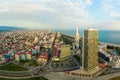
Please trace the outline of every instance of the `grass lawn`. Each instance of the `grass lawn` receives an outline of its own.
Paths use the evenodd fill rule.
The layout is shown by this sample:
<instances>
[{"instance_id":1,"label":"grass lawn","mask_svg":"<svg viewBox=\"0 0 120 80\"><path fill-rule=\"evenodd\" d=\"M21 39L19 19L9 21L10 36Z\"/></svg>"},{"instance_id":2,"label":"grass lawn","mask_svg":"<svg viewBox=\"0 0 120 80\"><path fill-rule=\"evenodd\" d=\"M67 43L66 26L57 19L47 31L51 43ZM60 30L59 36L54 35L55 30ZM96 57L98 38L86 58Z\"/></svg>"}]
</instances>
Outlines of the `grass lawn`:
<instances>
[{"instance_id":1,"label":"grass lawn","mask_svg":"<svg viewBox=\"0 0 120 80\"><path fill-rule=\"evenodd\" d=\"M0 80L49 80L45 78L42 76L39 77L30 78L24 79L10 79L4 78L0 78Z\"/></svg>"},{"instance_id":2,"label":"grass lawn","mask_svg":"<svg viewBox=\"0 0 120 80\"><path fill-rule=\"evenodd\" d=\"M72 41L73 37L66 35L63 34L61 35L63 40L65 44L71 44L72 46Z\"/></svg>"},{"instance_id":3,"label":"grass lawn","mask_svg":"<svg viewBox=\"0 0 120 80\"><path fill-rule=\"evenodd\" d=\"M120 80L120 76L117 77L113 78L109 79L111 80Z\"/></svg>"},{"instance_id":4,"label":"grass lawn","mask_svg":"<svg viewBox=\"0 0 120 80\"><path fill-rule=\"evenodd\" d=\"M23 65L27 63L29 67L30 66L34 66L35 67L40 65L37 61L33 59L34 60L21 60L20 63L21 64Z\"/></svg>"},{"instance_id":5,"label":"grass lawn","mask_svg":"<svg viewBox=\"0 0 120 80\"><path fill-rule=\"evenodd\" d=\"M0 66L0 70L13 71L26 71L27 69L19 66L12 63L9 63L9 64L2 66Z\"/></svg>"}]
</instances>

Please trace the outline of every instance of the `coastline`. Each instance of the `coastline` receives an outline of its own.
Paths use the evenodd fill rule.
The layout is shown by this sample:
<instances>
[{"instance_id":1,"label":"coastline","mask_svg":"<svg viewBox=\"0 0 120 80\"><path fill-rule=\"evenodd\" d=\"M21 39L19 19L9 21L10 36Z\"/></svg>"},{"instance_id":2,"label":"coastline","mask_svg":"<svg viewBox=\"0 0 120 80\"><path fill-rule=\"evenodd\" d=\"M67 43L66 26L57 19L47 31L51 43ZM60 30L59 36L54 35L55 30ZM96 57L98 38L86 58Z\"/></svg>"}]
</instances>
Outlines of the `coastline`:
<instances>
[{"instance_id":1,"label":"coastline","mask_svg":"<svg viewBox=\"0 0 120 80\"><path fill-rule=\"evenodd\" d=\"M103 42L99 41L99 43L104 44L110 45L113 46L120 47L120 44L111 43L107 42ZM74 36L69 34L63 33L61 34L66 35L74 38ZM83 37L82 35L81 37Z\"/></svg>"}]
</instances>

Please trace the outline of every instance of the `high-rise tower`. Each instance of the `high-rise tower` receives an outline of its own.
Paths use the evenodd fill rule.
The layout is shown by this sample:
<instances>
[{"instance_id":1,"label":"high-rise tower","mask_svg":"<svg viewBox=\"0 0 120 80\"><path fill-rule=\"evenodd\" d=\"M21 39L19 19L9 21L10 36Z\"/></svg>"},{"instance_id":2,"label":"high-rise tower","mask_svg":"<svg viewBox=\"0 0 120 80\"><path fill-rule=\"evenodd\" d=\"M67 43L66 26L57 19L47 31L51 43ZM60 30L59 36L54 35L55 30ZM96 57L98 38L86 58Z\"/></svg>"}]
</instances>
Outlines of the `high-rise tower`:
<instances>
[{"instance_id":1,"label":"high-rise tower","mask_svg":"<svg viewBox=\"0 0 120 80\"><path fill-rule=\"evenodd\" d=\"M75 40L75 42L79 42L79 37L78 26L76 28Z\"/></svg>"},{"instance_id":2,"label":"high-rise tower","mask_svg":"<svg viewBox=\"0 0 120 80\"><path fill-rule=\"evenodd\" d=\"M84 54L83 59L84 57L83 61L84 59L83 63L83 66L85 70L90 70L94 68L98 65L98 30L94 29L88 29L84 31Z\"/></svg>"},{"instance_id":3,"label":"high-rise tower","mask_svg":"<svg viewBox=\"0 0 120 80\"><path fill-rule=\"evenodd\" d=\"M79 38L78 27L76 27L75 40L73 46L74 49L79 49Z\"/></svg>"}]
</instances>

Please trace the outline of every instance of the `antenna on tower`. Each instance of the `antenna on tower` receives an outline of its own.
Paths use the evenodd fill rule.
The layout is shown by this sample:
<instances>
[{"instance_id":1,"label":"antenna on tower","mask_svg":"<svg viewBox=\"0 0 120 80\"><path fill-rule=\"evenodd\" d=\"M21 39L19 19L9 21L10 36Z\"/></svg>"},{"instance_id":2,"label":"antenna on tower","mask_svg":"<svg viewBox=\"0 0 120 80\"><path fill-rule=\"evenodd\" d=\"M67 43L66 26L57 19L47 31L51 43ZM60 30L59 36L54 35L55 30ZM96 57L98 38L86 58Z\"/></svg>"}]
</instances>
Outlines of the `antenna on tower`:
<instances>
[{"instance_id":1,"label":"antenna on tower","mask_svg":"<svg viewBox=\"0 0 120 80\"><path fill-rule=\"evenodd\" d=\"M75 25L76 29L76 34L78 34L78 25Z\"/></svg>"}]
</instances>

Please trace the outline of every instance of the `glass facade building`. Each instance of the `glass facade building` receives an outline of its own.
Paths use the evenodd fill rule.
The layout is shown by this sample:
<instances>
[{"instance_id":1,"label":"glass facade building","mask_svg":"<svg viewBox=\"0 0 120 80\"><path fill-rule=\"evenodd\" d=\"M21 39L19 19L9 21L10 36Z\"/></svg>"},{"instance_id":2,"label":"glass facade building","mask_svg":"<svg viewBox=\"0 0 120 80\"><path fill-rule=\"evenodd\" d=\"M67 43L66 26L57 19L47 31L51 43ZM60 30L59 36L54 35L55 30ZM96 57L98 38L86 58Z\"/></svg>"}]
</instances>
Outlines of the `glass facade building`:
<instances>
[{"instance_id":1,"label":"glass facade building","mask_svg":"<svg viewBox=\"0 0 120 80\"><path fill-rule=\"evenodd\" d=\"M82 57L84 57L83 61L84 59L83 63L84 61L84 65L83 65L85 70L90 70L96 67L97 65L98 67L98 30L94 29L88 29L84 31L84 56Z\"/></svg>"}]
</instances>

